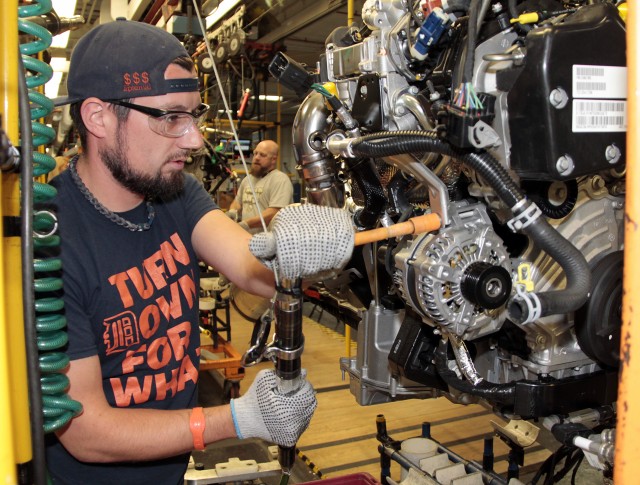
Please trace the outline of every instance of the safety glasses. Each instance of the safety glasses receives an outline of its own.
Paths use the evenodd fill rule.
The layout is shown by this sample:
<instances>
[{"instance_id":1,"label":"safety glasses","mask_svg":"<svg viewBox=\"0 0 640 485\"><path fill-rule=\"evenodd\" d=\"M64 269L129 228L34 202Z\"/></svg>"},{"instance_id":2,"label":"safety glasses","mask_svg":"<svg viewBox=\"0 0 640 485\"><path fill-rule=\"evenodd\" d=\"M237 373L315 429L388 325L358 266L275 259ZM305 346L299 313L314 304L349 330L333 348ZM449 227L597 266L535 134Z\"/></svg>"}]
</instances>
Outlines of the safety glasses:
<instances>
[{"instance_id":1,"label":"safety glasses","mask_svg":"<svg viewBox=\"0 0 640 485\"><path fill-rule=\"evenodd\" d=\"M108 100L109 103L120 106L140 112L149 116L148 121L150 129L156 133L166 137L177 138L184 136L189 130L194 125L198 130L204 122L205 116L210 109L209 105L202 103L192 112L182 111L164 110L135 104L118 100Z\"/></svg>"}]
</instances>

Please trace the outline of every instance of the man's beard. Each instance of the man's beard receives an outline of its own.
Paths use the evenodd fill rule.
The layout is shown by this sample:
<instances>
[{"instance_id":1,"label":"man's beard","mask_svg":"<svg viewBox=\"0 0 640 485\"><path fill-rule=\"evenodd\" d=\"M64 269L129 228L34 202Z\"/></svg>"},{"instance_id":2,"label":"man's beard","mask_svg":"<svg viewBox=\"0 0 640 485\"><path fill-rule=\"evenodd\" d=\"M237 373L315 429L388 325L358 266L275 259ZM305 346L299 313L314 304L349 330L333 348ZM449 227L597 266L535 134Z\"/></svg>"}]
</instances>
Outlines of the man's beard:
<instances>
[{"instance_id":1,"label":"man's beard","mask_svg":"<svg viewBox=\"0 0 640 485\"><path fill-rule=\"evenodd\" d=\"M268 172L268 169L259 165L255 164L252 164L250 170L250 174L255 177L257 178L261 178L265 176Z\"/></svg>"},{"instance_id":2,"label":"man's beard","mask_svg":"<svg viewBox=\"0 0 640 485\"><path fill-rule=\"evenodd\" d=\"M114 178L130 191L140 195L149 200L160 198L164 200L168 200L174 197L182 191L184 186L184 181L183 174L179 171L173 172L169 175L163 175L160 169L155 175L148 175L137 172L131 167L125 150L126 144L126 140L122 130L118 130L116 138L115 148L104 148L100 149L99 154L102 160L111 173Z\"/></svg>"}]
</instances>

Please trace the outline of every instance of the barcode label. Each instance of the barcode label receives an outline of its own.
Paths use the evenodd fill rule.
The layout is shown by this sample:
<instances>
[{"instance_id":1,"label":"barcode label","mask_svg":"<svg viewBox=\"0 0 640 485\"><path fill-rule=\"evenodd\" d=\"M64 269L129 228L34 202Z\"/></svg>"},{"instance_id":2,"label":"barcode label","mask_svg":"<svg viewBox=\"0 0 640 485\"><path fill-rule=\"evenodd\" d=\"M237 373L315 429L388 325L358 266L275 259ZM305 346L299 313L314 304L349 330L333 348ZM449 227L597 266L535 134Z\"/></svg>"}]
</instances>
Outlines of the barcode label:
<instances>
[{"instance_id":1,"label":"barcode label","mask_svg":"<svg viewBox=\"0 0 640 485\"><path fill-rule=\"evenodd\" d=\"M627 99L627 68L614 66L598 66L574 65L572 82L573 86L572 97L577 98L621 99Z\"/></svg>"},{"instance_id":2,"label":"barcode label","mask_svg":"<svg viewBox=\"0 0 640 485\"><path fill-rule=\"evenodd\" d=\"M572 128L573 132L626 132L627 128L627 101L595 100L573 99Z\"/></svg>"},{"instance_id":3,"label":"barcode label","mask_svg":"<svg viewBox=\"0 0 640 485\"><path fill-rule=\"evenodd\" d=\"M578 76L597 76L601 77L604 76L604 67L585 66L577 65L576 68L576 72Z\"/></svg>"}]
</instances>

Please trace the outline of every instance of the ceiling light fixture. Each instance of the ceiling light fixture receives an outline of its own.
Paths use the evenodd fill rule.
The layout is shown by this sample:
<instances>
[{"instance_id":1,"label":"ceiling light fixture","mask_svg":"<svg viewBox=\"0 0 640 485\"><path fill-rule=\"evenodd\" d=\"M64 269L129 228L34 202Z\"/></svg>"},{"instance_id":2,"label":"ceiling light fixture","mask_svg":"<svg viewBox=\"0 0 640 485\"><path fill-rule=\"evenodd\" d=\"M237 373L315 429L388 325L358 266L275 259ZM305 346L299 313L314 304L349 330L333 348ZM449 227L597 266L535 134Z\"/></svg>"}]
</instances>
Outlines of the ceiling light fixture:
<instances>
[{"instance_id":1,"label":"ceiling light fixture","mask_svg":"<svg viewBox=\"0 0 640 485\"><path fill-rule=\"evenodd\" d=\"M279 102L283 100L283 96L271 95L259 95L259 100L261 101L274 102Z\"/></svg>"},{"instance_id":2,"label":"ceiling light fixture","mask_svg":"<svg viewBox=\"0 0 640 485\"><path fill-rule=\"evenodd\" d=\"M66 58L60 57L52 57L50 63L50 65L54 72L52 77L45 85L45 95L50 98L54 98L58 96L59 88L62 79L63 73L68 72L69 66L69 62Z\"/></svg>"},{"instance_id":3,"label":"ceiling light fixture","mask_svg":"<svg viewBox=\"0 0 640 485\"><path fill-rule=\"evenodd\" d=\"M240 0L222 0L216 9L211 12L212 13L205 18L206 29L209 29L222 19L225 16L238 4L240 3Z\"/></svg>"}]
</instances>

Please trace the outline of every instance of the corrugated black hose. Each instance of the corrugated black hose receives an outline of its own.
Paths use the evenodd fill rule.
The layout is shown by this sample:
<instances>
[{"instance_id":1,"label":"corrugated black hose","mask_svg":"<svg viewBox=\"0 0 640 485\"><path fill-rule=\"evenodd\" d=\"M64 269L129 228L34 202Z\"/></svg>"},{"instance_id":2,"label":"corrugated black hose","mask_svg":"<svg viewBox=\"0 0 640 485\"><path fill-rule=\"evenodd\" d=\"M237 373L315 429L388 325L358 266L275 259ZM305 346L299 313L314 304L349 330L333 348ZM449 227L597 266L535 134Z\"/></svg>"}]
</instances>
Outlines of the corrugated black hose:
<instances>
[{"instance_id":1,"label":"corrugated black hose","mask_svg":"<svg viewBox=\"0 0 640 485\"><path fill-rule=\"evenodd\" d=\"M459 391L485 398L491 402L498 402L508 406L513 406L515 402L515 383L507 384L498 384L490 383L484 380L475 385L467 380L459 379L456 373L447 367L447 353L448 341L442 340L439 344L435 354L435 361L439 376L444 380L446 384Z\"/></svg>"},{"instance_id":2,"label":"corrugated black hose","mask_svg":"<svg viewBox=\"0 0 640 485\"><path fill-rule=\"evenodd\" d=\"M477 172L494 190L505 204L518 216L530 206L524 194L506 170L496 159L486 152L468 152L457 149L438 137L435 131L400 131L366 135L353 141L351 146L352 152L358 156L379 158L408 153L420 153L431 152L456 158ZM537 246L551 256L563 269L567 280L566 288L560 290L536 293L540 303L540 312L537 317L572 312L581 307L588 299L591 286L591 272L583 254L553 228L543 216L536 218L520 231L530 237ZM508 303L509 318L516 323L528 322L532 311L521 297L517 296Z\"/></svg>"},{"instance_id":3,"label":"corrugated black hose","mask_svg":"<svg viewBox=\"0 0 640 485\"><path fill-rule=\"evenodd\" d=\"M359 210L354 217L356 223L361 227L367 229L375 227L380 215L384 209L387 202L383 188L373 163L370 159L359 159L354 163L350 163L351 159L347 159L347 163L349 167L354 181L364 196L365 205L363 209Z\"/></svg>"}]
</instances>

